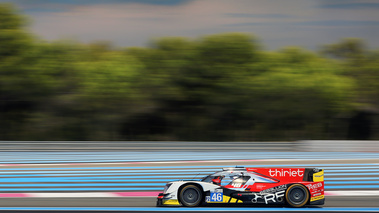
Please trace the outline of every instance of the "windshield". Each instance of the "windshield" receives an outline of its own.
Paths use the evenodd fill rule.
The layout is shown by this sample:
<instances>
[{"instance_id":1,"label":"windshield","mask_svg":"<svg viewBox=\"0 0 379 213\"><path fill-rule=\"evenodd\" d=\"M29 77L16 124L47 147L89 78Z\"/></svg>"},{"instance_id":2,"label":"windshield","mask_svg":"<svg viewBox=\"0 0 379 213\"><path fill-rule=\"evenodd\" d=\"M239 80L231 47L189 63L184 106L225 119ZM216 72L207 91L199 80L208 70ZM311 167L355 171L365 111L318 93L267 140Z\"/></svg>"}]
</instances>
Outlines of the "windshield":
<instances>
[{"instance_id":1,"label":"windshield","mask_svg":"<svg viewBox=\"0 0 379 213\"><path fill-rule=\"evenodd\" d=\"M213 175L209 175L205 177L200 181L204 182L211 182L213 178L214 180L215 176L212 174Z\"/></svg>"}]
</instances>

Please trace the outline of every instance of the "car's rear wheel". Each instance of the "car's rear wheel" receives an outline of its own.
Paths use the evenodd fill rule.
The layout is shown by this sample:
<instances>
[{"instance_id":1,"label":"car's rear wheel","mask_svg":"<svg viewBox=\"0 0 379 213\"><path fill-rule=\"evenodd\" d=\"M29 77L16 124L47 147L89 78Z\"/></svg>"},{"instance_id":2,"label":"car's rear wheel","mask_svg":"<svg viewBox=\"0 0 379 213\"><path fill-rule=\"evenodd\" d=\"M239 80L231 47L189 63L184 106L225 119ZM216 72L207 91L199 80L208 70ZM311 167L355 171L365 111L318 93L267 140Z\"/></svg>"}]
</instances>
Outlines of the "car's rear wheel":
<instances>
[{"instance_id":1,"label":"car's rear wheel","mask_svg":"<svg viewBox=\"0 0 379 213\"><path fill-rule=\"evenodd\" d=\"M179 193L179 199L182 205L188 207L195 207L200 205L202 201L203 194L201 189L198 186L194 185L190 184L192 185L187 185L182 188Z\"/></svg>"},{"instance_id":2,"label":"car's rear wheel","mask_svg":"<svg viewBox=\"0 0 379 213\"><path fill-rule=\"evenodd\" d=\"M290 206L295 207L301 207L308 203L309 198L309 194L307 189L304 185L298 184L292 184L287 190L285 195L286 201Z\"/></svg>"}]
</instances>

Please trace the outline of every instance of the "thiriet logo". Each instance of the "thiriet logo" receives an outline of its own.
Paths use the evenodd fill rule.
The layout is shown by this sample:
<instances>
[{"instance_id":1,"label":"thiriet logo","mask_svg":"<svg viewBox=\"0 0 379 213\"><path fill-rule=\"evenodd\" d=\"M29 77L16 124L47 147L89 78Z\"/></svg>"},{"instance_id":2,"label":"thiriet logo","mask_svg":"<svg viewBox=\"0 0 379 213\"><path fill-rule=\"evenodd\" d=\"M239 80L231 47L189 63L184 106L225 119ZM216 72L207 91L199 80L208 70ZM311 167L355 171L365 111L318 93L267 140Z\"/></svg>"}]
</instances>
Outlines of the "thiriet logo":
<instances>
[{"instance_id":1,"label":"thiriet logo","mask_svg":"<svg viewBox=\"0 0 379 213\"><path fill-rule=\"evenodd\" d=\"M304 171L303 171L299 169L270 169L269 172L270 176L273 177L302 177L304 175Z\"/></svg>"}]
</instances>

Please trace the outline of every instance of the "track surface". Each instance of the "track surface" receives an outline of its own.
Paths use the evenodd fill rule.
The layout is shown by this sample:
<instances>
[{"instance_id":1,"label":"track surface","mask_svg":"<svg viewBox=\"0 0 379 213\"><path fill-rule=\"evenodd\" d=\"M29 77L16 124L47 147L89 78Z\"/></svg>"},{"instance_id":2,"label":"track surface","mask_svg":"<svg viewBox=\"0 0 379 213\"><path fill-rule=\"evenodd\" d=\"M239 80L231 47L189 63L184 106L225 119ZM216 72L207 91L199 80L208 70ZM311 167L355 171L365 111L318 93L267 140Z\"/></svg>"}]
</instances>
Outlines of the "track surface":
<instances>
[{"instance_id":1,"label":"track surface","mask_svg":"<svg viewBox=\"0 0 379 213\"><path fill-rule=\"evenodd\" d=\"M124 212L181 211L190 211L203 212L242 211L259 212L263 211L292 212L297 209L279 208L263 208L259 207L251 208L211 207L190 209L184 208L155 208L156 194L162 190L166 182L179 179L197 179L226 167L242 166L249 167L317 167L325 169L326 204L321 208L317 207L301 209L308 212L345 212L339 207L347 207L355 212L379 212L379 153L308 153L286 152L262 152L252 155L246 152L196 153L187 152L172 154L158 152L58 152L54 153L42 152L4 152L0 157L0 211L21 212L30 211L41 212L40 207L54 209L44 209L43 212L93 212L95 207L97 212L119 211ZM34 206L38 209L29 209ZM15 209L15 207L27 209Z\"/></svg>"},{"instance_id":2,"label":"track surface","mask_svg":"<svg viewBox=\"0 0 379 213\"><path fill-rule=\"evenodd\" d=\"M195 179L218 170L223 167L239 165L252 167L281 166L301 167L305 166L325 168L325 186L327 193L332 194L326 197L326 207L379 207L379 159L359 159L355 160L269 160L227 161L159 162L99 164L98 163L62 165L32 165L6 166L0 167L0 187L1 192L0 207L155 207L155 197L146 197L142 193L141 197L131 197L133 193L140 192L156 193L162 191L166 182L177 179ZM109 196L107 193L123 194L119 192L130 192L126 197ZM358 195L346 196L346 191L357 191ZM24 193L40 197L28 197L24 198L17 196ZM345 196L331 196L339 192L345 193ZM371 194L367 192L372 192L373 196L361 196ZM105 194L97 194L101 191Z\"/></svg>"}]
</instances>

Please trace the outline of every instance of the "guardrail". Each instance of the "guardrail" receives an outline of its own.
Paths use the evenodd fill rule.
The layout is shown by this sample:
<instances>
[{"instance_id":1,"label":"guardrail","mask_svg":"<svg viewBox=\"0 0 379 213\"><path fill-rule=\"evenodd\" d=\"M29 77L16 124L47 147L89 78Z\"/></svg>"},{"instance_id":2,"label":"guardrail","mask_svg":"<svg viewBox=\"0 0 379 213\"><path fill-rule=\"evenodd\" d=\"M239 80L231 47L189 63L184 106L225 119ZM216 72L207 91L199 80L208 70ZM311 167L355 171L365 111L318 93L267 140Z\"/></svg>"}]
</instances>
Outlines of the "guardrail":
<instances>
[{"instance_id":1,"label":"guardrail","mask_svg":"<svg viewBox=\"0 0 379 213\"><path fill-rule=\"evenodd\" d=\"M0 141L0 150L5 151L194 151L198 152L205 151L209 152L216 151L293 151L299 143L297 142L196 142L174 141L167 142L157 141Z\"/></svg>"},{"instance_id":2,"label":"guardrail","mask_svg":"<svg viewBox=\"0 0 379 213\"><path fill-rule=\"evenodd\" d=\"M326 152L379 152L379 141L367 140L363 141L349 140L305 140L303 141L299 141L299 142L297 149L303 151Z\"/></svg>"},{"instance_id":3,"label":"guardrail","mask_svg":"<svg viewBox=\"0 0 379 213\"><path fill-rule=\"evenodd\" d=\"M255 152L264 151L269 152L288 151L317 152L379 152L379 141L353 141L331 140L302 140L304 141L280 142L199 142L171 141L167 142L163 141L0 141L0 151L119 151L142 152L163 151L212 152L224 151L247 152Z\"/></svg>"}]
</instances>

